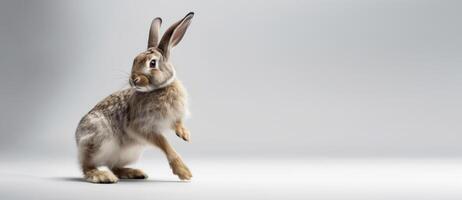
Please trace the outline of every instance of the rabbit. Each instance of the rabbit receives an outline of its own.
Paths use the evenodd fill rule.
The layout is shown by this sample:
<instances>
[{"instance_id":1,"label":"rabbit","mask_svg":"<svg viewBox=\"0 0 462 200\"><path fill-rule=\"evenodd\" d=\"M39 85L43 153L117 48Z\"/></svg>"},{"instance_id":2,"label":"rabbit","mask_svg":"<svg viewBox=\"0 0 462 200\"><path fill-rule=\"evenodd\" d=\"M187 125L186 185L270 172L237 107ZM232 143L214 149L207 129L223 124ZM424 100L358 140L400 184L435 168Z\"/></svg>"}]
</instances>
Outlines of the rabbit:
<instances>
[{"instance_id":1,"label":"rabbit","mask_svg":"<svg viewBox=\"0 0 462 200\"><path fill-rule=\"evenodd\" d=\"M164 35L160 38L159 32L162 21L159 17L153 19L150 28L147 50L137 55L134 60L129 80L130 88L115 92L101 101L80 120L75 134L78 151L78 158L85 180L92 183L116 183L120 179L144 179L148 177L142 170L124 167L138 160L145 147L151 145L159 147L165 154L173 173L183 180L191 180L192 174L180 156L169 143L163 133L169 129L175 131L176 135L186 141L190 142L190 132L184 127L183 120L188 112L187 93L181 82L176 78L175 70L170 60L170 52L182 39L195 13L190 12L182 19L174 24L165 31ZM100 166L106 166L109 170L99 170Z\"/></svg>"}]
</instances>

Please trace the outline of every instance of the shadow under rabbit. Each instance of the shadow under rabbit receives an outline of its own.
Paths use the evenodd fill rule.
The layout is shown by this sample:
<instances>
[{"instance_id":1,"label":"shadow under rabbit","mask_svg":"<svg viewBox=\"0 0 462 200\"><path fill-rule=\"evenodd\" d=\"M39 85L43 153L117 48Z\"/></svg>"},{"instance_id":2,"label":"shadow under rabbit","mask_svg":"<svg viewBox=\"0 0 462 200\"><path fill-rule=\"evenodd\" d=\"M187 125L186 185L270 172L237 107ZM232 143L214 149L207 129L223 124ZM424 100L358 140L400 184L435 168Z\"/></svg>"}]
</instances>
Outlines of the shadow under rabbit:
<instances>
[{"instance_id":1,"label":"shadow under rabbit","mask_svg":"<svg viewBox=\"0 0 462 200\"><path fill-rule=\"evenodd\" d=\"M190 181L173 180L157 179L119 179L118 183L189 183ZM79 177L51 177L53 178L48 178L48 179L56 181L71 182L75 182L90 183Z\"/></svg>"}]
</instances>

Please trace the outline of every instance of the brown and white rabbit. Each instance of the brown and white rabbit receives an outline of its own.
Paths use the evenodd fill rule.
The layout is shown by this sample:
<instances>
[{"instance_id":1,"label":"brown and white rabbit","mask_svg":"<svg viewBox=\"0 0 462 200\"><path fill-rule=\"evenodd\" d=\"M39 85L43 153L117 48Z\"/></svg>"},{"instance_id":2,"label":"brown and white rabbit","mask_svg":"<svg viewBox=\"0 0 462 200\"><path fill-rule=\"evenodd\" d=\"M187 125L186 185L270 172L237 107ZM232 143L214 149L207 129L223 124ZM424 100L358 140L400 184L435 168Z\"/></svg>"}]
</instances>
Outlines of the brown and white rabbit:
<instances>
[{"instance_id":1,"label":"brown and white rabbit","mask_svg":"<svg viewBox=\"0 0 462 200\"><path fill-rule=\"evenodd\" d=\"M170 50L180 42L192 20L194 13L190 12L185 17L168 28L160 39L159 30L162 22L161 18L155 18L151 24L148 42L148 49L135 57L129 81L131 88L116 92L100 102L81 119L76 131L76 140L78 147L79 159L84 176L87 181L95 183L114 183L121 179L144 179L148 176L139 169L126 168L125 166L136 161L146 146L151 145L159 147L166 155L173 173L183 180L189 180L192 176L191 172L174 149L168 142L163 133L169 129L174 130L179 137L186 141L190 141L190 132L184 127L182 120L187 112L187 94L181 82L175 78L175 70L170 61ZM99 170L100 165L108 167L110 171Z\"/></svg>"}]
</instances>

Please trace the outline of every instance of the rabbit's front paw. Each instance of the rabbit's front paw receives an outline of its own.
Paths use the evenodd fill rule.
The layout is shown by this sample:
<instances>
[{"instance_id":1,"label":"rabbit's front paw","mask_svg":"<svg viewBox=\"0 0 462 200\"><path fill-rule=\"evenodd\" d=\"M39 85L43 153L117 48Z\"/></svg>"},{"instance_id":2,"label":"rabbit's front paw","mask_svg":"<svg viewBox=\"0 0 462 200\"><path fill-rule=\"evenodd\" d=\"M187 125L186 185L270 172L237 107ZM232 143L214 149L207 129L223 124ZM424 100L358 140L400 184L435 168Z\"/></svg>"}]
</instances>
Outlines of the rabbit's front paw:
<instances>
[{"instance_id":1,"label":"rabbit's front paw","mask_svg":"<svg viewBox=\"0 0 462 200\"><path fill-rule=\"evenodd\" d=\"M190 133L185 127L181 126L177 126L175 132L177 136L182 138L184 140L189 142L190 140Z\"/></svg>"},{"instance_id":2,"label":"rabbit's front paw","mask_svg":"<svg viewBox=\"0 0 462 200\"><path fill-rule=\"evenodd\" d=\"M183 162L180 158L177 158L170 162L170 166L173 172L173 174L177 175L181 180L190 180L192 176L191 172L190 171L186 165Z\"/></svg>"},{"instance_id":3,"label":"rabbit's front paw","mask_svg":"<svg viewBox=\"0 0 462 200\"><path fill-rule=\"evenodd\" d=\"M128 168L114 168L116 169L112 169L112 170L117 177L121 179L145 179L149 177L142 171L138 169Z\"/></svg>"},{"instance_id":4,"label":"rabbit's front paw","mask_svg":"<svg viewBox=\"0 0 462 200\"><path fill-rule=\"evenodd\" d=\"M85 177L86 181L93 183L114 183L118 182L118 179L112 172L108 171L103 171L95 169L93 170L91 170L85 173Z\"/></svg>"}]
</instances>

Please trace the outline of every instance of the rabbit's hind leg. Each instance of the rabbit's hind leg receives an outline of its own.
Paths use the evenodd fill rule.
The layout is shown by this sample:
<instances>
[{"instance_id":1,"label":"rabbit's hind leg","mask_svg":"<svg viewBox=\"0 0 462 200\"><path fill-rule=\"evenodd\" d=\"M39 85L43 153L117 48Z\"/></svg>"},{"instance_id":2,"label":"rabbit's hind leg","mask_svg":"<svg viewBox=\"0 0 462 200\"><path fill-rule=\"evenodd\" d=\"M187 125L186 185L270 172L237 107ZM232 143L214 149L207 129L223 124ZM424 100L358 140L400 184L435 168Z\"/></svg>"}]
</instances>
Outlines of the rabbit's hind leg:
<instances>
[{"instance_id":1,"label":"rabbit's hind leg","mask_svg":"<svg viewBox=\"0 0 462 200\"><path fill-rule=\"evenodd\" d=\"M95 165L91 162L91 158L88 154L86 155L81 155L85 157L81 160L81 165L85 180L92 183L114 183L118 182L118 178L110 171L107 171L99 170L96 165Z\"/></svg>"},{"instance_id":2,"label":"rabbit's hind leg","mask_svg":"<svg viewBox=\"0 0 462 200\"><path fill-rule=\"evenodd\" d=\"M109 132L110 131L107 127L107 121L102 117L98 116L98 113L90 113L81 120L76 132L76 139L78 147L79 160L84 177L86 181L94 183L114 183L118 181L118 178L110 171L103 171L98 169L97 167L103 165L106 161L111 159L111 157L103 153L108 153L107 149L110 147L117 147L112 142Z\"/></svg>"},{"instance_id":3,"label":"rabbit's hind leg","mask_svg":"<svg viewBox=\"0 0 462 200\"><path fill-rule=\"evenodd\" d=\"M110 171L107 171L99 170L93 161L93 156L95 153L95 149L93 145L88 145L88 144L80 148L81 166L85 180L92 183L114 183L118 182L118 178Z\"/></svg>"}]
</instances>

